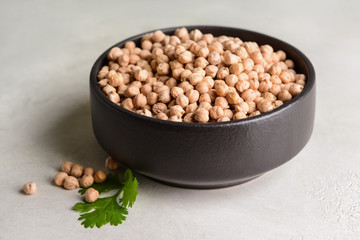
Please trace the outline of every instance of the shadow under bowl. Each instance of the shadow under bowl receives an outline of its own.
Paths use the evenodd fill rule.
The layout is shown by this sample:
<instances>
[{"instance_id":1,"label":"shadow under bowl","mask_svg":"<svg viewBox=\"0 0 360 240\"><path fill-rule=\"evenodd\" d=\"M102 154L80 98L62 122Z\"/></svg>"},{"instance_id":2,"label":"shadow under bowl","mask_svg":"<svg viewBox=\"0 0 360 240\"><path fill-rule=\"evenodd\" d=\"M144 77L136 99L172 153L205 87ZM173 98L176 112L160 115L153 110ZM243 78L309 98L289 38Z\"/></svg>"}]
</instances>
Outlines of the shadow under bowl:
<instances>
[{"instance_id":1,"label":"shadow under bowl","mask_svg":"<svg viewBox=\"0 0 360 240\"><path fill-rule=\"evenodd\" d=\"M90 76L90 93L92 124L95 135L99 143L107 153L128 167L144 175L164 183L180 187L205 189L231 186L248 181L287 162L302 150L311 136L313 129L315 110L315 71L310 61L304 54L294 47L278 39L256 32L240 29L216 26L184 26L189 30L198 29L205 33L211 33L215 36L224 35L238 37L244 41L255 41L260 45L269 43L275 50L282 50L286 52L288 58L294 60L296 72L305 74L307 82L303 90L298 96L272 111L251 118L217 123L184 123L161 120L140 115L120 107L106 98L97 84L97 74L101 67L107 64L107 55L111 48L116 46L121 47L128 41L133 41L139 46L141 38L145 33L129 38L116 44L107 50L97 59L92 68ZM165 34L173 34L176 28L161 29Z\"/></svg>"}]
</instances>

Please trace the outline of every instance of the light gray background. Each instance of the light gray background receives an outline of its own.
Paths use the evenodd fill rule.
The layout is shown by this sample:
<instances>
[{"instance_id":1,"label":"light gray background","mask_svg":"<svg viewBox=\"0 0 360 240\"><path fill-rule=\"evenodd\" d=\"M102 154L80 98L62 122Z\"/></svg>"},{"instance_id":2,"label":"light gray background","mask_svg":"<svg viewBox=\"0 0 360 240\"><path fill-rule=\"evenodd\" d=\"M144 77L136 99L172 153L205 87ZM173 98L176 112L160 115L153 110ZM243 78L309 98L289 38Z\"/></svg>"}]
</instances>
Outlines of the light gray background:
<instances>
[{"instance_id":1,"label":"light gray background","mask_svg":"<svg viewBox=\"0 0 360 240\"><path fill-rule=\"evenodd\" d=\"M0 239L242 239L322 239L360 239L360 185L359 56L359 5L357 1L187 1L43 1L0 1L0 174L2 190L0 194ZM77 219L79 214L71 210L72 205L81 199L76 191L67 191L52 185L52 179L64 159L101 168L106 154L99 146L93 136L90 123L88 77L91 66L100 53L116 42L141 32L159 28L187 24L211 24L238 27L262 32L284 40L299 48L313 61L317 74L317 104L315 129L310 141L301 153L288 163L249 183L225 189L203 191L182 189L165 186L139 176L140 185L138 198L126 221L118 227L106 226L100 229L84 229ZM38 193L31 196L25 196L20 191L24 183L31 180L38 182Z\"/></svg>"}]
</instances>

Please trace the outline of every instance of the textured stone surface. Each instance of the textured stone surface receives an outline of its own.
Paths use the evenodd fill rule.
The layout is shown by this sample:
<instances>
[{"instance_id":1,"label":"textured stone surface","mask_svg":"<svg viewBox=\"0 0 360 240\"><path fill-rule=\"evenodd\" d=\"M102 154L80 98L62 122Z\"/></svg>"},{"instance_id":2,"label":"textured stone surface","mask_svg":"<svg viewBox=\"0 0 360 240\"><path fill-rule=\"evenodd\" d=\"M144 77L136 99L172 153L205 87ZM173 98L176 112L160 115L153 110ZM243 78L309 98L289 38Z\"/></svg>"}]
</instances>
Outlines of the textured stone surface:
<instances>
[{"instance_id":1,"label":"textured stone surface","mask_svg":"<svg viewBox=\"0 0 360 240\"><path fill-rule=\"evenodd\" d=\"M295 240L320 239L360 239L360 128L358 98L360 86L358 76L360 33L356 24L360 22L359 3L355 1L304 1L293 3L273 1L256 5L254 1L180 1L176 3L168 1L142 1L138 3L111 1L100 3L93 1L52 2L48 1L0 1L0 70L1 74L0 97L0 173L3 191L0 195L0 239L100 239L291 239ZM66 191L50 183L63 160L68 160L97 168L103 167L106 155L96 142L92 133L89 114L88 79L90 68L99 54L111 45L122 39L144 31L164 27L190 24L203 24L224 25L249 29L269 34L293 44L306 54L314 64L317 74L317 107L315 129L312 137L306 148L290 162L251 182L238 186L224 189L203 191L180 189L162 185L140 176L139 196L126 222L118 227L106 226L100 229L84 229L77 220L78 214L70 209L74 203L81 200L76 191ZM38 185L38 192L30 197L21 193L22 184L34 180ZM188 10L182 10L186 6L193 6Z\"/></svg>"}]
</instances>

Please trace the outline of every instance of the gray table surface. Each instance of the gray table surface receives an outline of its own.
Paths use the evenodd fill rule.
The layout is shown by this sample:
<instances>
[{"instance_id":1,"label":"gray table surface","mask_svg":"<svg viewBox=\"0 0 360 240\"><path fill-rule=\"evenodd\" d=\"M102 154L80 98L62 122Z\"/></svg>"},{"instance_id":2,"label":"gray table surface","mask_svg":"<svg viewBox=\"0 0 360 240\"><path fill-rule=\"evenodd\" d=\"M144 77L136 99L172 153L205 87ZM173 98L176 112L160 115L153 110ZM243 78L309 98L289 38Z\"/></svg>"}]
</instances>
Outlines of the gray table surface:
<instances>
[{"instance_id":1,"label":"gray table surface","mask_svg":"<svg viewBox=\"0 0 360 240\"><path fill-rule=\"evenodd\" d=\"M360 184L359 57L360 49L359 12L360 4L356 1L248 1L144 1L1 1L0 6L0 155L1 166L0 171L2 191L0 195L0 239L217 239L360 239ZM102 169L106 154L97 143L93 135L90 122L88 77L91 66L100 53L116 42L141 32L158 28L189 24L209 24L231 26L254 30L280 38L299 48L313 61L317 74L317 103L315 127L312 137L307 145L293 160L255 180L242 185L224 189L203 191L174 188L157 183L138 175L140 183L138 198L125 223L117 227L107 226L100 229L84 229L77 219L79 214L71 210L72 205L81 199L76 191L67 191L53 185L52 180L62 161L69 160ZM28 197L21 193L22 185L28 181L37 181L38 193Z\"/></svg>"}]
</instances>

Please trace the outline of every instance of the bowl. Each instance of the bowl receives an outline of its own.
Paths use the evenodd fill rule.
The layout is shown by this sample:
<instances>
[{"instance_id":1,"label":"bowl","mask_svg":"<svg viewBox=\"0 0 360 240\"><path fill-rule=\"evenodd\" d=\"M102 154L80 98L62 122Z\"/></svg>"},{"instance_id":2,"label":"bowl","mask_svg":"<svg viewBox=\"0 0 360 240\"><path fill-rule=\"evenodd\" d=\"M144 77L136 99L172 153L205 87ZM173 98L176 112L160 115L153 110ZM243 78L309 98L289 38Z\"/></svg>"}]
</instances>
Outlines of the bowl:
<instances>
[{"instance_id":1,"label":"bowl","mask_svg":"<svg viewBox=\"0 0 360 240\"><path fill-rule=\"evenodd\" d=\"M251 118L215 123L189 123L166 121L140 115L120 107L106 98L97 84L97 73L107 62L106 56L112 47L122 47L126 41L133 41L138 45L144 33L131 37L116 44L104 52L95 62L90 73L90 95L92 124L95 137L105 151L123 164L139 173L164 183L179 187L204 189L209 188L220 188L240 184L253 179L287 162L300 152L309 140L313 130L315 110L315 71L309 59L297 49L289 44L275 38L256 32L235 28L215 26L184 26L189 30L198 29L205 33L211 33L215 36L225 35L238 37L244 41L254 41L260 44L269 44L276 50L284 50L289 58L295 62L296 72L306 74L307 82L303 90L298 96L272 111ZM177 27L161 29L165 34L172 34Z\"/></svg>"}]
</instances>

